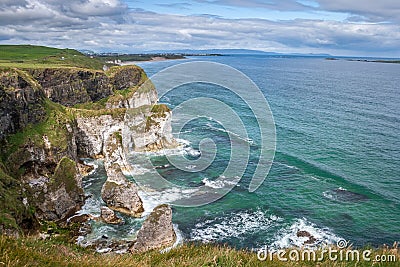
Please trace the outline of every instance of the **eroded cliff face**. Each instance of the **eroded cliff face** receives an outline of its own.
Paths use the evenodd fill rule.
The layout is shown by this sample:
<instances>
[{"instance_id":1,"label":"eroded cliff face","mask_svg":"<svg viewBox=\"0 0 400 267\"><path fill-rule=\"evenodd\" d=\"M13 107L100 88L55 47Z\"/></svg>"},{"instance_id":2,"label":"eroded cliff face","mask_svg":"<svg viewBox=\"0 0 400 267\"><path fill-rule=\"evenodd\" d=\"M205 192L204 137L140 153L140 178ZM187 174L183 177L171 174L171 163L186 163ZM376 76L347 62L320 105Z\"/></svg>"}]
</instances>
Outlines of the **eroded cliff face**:
<instances>
[{"instance_id":1,"label":"eroded cliff face","mask_svg":"<svg viewBox=\"0 0 400 267\"><path fill-rule=\"evenodd\" d=\"M29 77L25 72L18 70L5 70L0 72L0 140L6 136L17 132L21 130L31 123L37 123L43 120L46 114L44 104L45 96L44 92L40 89L40 85L34 80Z\"/></svg>"},{"instance_id":2,"label":"eroded cliff face","mask_svg":"<svg viewBox=\"0 0 400 267\"><path fill-rule=\"evenodd\" d=\"M140 87L147 77L140 68L133 66L112 68L107 72L68 68L58 69L0 70L0 136L1 148L0 169L0 192L14 187L15 194L0 196L5 201L10 198L9 205L0 206L0 230L5 231L17 225L34 229L37 225L36 219L50 221L64 221L84 204L84 195L81 184L82 177L79 171L79 157L104 157L108 175L122 177L124 154L120 146L112 147L116 137L131 147L133 151L145 151L177 146L172 136L170 123L171 111L164 105L154 105L157 101L157 93L154 86ZM110 201L110 206L116 210L126 209L125 200L115 199L121 195L116 187L105 193L105 199ZM139 216L142 211L141 201L138 195L135 203L128 203L128 209L132 216ZM116 185L129 188L127 198L137 195L136 187L125 180Z\"/></svg>"},{"instance_id":3,"label":"eroded cliff face","mask_svg":"<svg viewBox=\"0 0 400 267\"><path fill-rule=\"evenodd\" d=\"M117 91L122 91L131 88L140 86L142 82L146 79L146 75L144 74L143 70L135 66L127 66L125 67L113 67L106 72L93 70L74 68L58 68L36 69L31 69L27 71L40 85L48 98L54 102L70 107L79 104L90 102L95 102L113 95Z\"/></svg>"}]
</instances>

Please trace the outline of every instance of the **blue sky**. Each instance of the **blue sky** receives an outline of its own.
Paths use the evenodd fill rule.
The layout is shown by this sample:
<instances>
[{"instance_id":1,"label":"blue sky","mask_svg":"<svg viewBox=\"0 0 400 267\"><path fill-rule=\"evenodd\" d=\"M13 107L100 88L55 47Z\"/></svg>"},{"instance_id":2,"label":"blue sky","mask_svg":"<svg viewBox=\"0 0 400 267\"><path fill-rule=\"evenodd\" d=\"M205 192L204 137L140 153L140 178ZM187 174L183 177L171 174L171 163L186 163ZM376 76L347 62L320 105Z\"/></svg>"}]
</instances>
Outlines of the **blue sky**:
<instances>
[{"instance_id":1,"label":"blue sky","mask_svg":"<svg viewBox=\"0 0 400 267\"><path fill-rule=\"evenodd\" d=\"M400 1L396 0L260 0L196 0L186 1L104 0L73 0L67 1L45 0L0 0L0 44L32 44L95 50L100 51L139 52L156 50L229 48L238 49L254 49L266 51L289 53L329 53L334 55L400 57Z\"/></svg>"}]
</instances>

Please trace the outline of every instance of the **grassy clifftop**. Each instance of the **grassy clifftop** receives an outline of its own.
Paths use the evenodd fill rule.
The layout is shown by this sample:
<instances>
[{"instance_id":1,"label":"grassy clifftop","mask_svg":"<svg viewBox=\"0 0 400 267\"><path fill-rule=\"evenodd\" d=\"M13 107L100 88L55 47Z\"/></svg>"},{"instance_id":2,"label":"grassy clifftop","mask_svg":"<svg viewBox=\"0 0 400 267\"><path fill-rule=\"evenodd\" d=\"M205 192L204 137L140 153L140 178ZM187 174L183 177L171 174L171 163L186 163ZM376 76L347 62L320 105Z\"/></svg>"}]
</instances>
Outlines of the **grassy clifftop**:
<instances>
[{"instance_id":1,"label":"grassy clifftop","mask_svg":"<svg viewBox=\"0 0 400 267\"><path fill-rule=\"evenodd\" d=\"M243 250L238 250L225 246L220 246L211 244L203 245L186 244L172 249L168 252L164 253L153 251L142 254L125 254L121 255L111 254L99 254L90 249L84 249L73 244L67 243L59 238L52 239L44 241L32 238L16 239L0 236L0 265L11 266L144 266L224 266L229 267L252 266L273 266L277 267L306 266L312 266L327 267L334 266L339 267L362 266L399 266L399 248L384 248L371 250L370 261L342 260L330 261L327 255L320 261L294 261L290 260L286 261L280 261L275 255L272 261L270 260L262 261L258 260L256 253ZM394 261L373 261L377 255L395 255ZM303 251L297 250L300 254Z\"/></svg>"},{"instance_id":2,"label":"grassy clifftop","mask_svg":"<svg viewBox=\"0 0 400 267\"><path fill-rule=\"evenodd\" d=\"M59 49L42 46L22 45L0 45L0 67L32 68L40 68L47 67L45 68L62 67L75 67L101 70L104 64L101 60L87 56L73 49Z\"/></svg>"}]
</instances>

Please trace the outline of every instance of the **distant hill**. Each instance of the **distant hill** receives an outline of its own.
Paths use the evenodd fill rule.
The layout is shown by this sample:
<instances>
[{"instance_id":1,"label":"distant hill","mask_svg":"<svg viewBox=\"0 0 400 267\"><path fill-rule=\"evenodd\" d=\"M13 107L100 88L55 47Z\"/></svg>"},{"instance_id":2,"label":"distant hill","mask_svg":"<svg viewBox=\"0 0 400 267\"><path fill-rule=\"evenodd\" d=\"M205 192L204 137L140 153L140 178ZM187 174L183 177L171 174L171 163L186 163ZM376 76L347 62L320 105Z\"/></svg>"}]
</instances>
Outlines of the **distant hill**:
<instances>
[{"instance_id":1,"label":"distant hill","mask_svg":"<svg viewBox=\"0 0 400 267\"><path fill-rule=\"evenodd\" d=\"M274 55L279 55L279 53L271 52L266 52L257 50L241 49L210 49L202 50L186 49L183 49L179 50L166 50L148 51L144 53L164 53L185 54L221 54L225 55L242 54L255 54Z\"/></svg>"},{"instance_id":2,"label":"distant hill","mask_svg":"<svg viewBox=\"0 0 400 267\"><path fill-rule=\"evenodd\" d=\"M95 69L102 69L104 64L101 60L87 56L76 50L70 49L61 49L42 46L24 45L0 45L0 67L36 68L45 67L77 67Z\"/></svg>"},{"instance_id":3,"label":"distant hill","mask_svg":"<svg viewBox=\"0 0 400 267\"><path fill-rule=\"evenodd\" d=\"M269 52L257 50L243 49L215 49L199 50L186 49L182 50L169 50L153 51L149 51L145 53L172 53L179 54L177 53L184 54L209 54L232 55L255 55L286 56L294 56L321 57L328 57L332 55L328 54L324 54L302 53L285 53Z\"/></svg>"}]
</instances>

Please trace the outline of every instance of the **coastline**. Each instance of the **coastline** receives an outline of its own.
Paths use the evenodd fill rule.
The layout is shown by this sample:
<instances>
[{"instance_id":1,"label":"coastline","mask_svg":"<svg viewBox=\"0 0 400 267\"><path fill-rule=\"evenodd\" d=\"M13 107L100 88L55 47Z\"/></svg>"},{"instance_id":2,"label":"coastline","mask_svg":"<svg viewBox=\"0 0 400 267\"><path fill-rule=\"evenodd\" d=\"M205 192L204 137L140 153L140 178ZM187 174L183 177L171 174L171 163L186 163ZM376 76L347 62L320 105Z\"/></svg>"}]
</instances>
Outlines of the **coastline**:
<instances>
[{"instance_id":1,"label":"coastline","mask_svg":"<svg viewBox=\"0 0 400 267\"><path fill-rule=\"evenodd\" d=\"M139 63L149 62L153 62L170 61L182 60L186 60L189 59L185 57L183 58L170 59L163 57L154 57L150 60L132 61L124 61L120 63L118 63L118 65L123 66L131 65L135 65Z\"/></svg>"}]
</instances>

